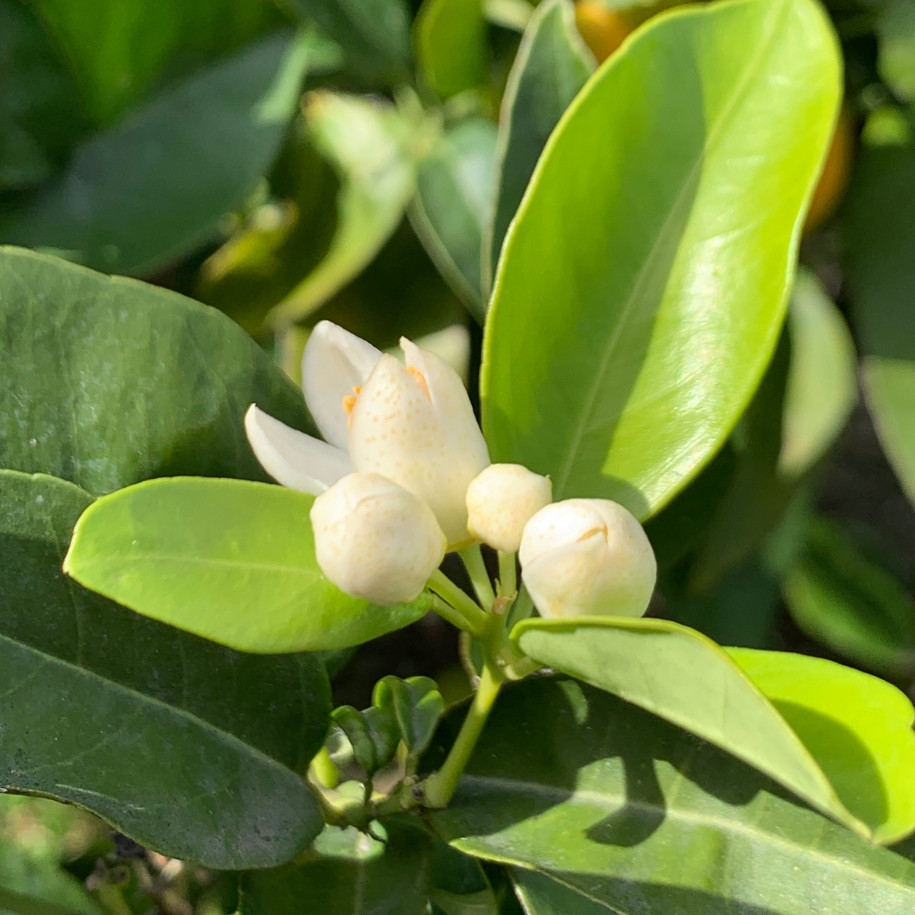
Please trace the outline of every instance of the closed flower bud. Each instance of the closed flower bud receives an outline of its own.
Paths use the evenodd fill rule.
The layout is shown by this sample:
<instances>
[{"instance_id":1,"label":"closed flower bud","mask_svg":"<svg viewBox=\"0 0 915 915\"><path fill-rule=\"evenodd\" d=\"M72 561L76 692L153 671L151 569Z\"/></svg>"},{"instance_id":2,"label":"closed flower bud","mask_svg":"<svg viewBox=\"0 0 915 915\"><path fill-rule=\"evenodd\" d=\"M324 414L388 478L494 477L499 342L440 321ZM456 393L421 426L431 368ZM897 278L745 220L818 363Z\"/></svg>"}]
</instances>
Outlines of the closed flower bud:
<instances>
[{"instance_id":1,"label":"closed flower bud","mask_svg":"<svg viewBox=\"0 0 915 915\"><path fill-rule=\"evenodd\" d=\"M506 552L518 552L524 527L534 514L551 502L552 488L550 478L535 473L520 464L491 464L474 478L467 489L466 502L468 513L468 530L474 537L499 550Z\"/></svg>"},{"instance_id":2,"label":"closed flower bud","mask_svg":"<svg viewBox=\"0 0 915 915\"><path fill-rule=\"evenodd\" d=\"M315 499L310 514L314 533L317 562L325 576L346 594L384 605L411 601L420 595L427 580L441 562L445 552L446 540L432 511L421 499L379 474L360 472L345 476Z\"/></svg>"},{"instance_id":3,"label":"closed flower bud","mask_svg":"<svg viewBox=\"0 0 915 915\"><path fill-rule=\"evenodd\" d=\"M349 432L349 453L356 470L379 473L413 493L429 505L446 536L450 547L455 548L471 540L467 527L466 491L470 482L489 462L488 451L465 389L457 373L441 359L402 338L401 344L406 360L405 366L392 356L382 356L353 400Z\"/></svg>"},{"instance_id":4,"label":"closed flower bud","mask_svg":"<svg viewBox=\"0 0 915 915\"><path fill-rule=\"evenodd\" d=\"M533 516L525 528L520 547L523 580L540 614L545 617L557 618L591 615L640 617L646 610L656 581L656 563L652 548L640 524L626 509L612 501L596 499L571 499L546 506Z\"/></svg>"}]
</instances>

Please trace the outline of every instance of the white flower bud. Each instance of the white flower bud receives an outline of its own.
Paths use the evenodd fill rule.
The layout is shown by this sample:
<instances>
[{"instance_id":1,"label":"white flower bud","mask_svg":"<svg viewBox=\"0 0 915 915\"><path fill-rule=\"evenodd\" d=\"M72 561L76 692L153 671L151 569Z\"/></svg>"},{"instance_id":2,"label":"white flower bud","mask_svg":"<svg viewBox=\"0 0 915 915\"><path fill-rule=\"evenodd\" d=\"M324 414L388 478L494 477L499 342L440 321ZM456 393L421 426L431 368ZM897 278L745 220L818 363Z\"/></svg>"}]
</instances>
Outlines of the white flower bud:
<instances>
[{"instance_id":1,"label":"white flower bud","mask_svg":"<svg viewBox=\"0 0 915 915\"><path fill-rule=\"evenodd\" d=\"M491 464L474 478L467 489L468 531L476 538L503 552L518 552L524 527L534 514L551 502L552 486L549 478L535 473L520 464Z\"/></svg>"},{"instance_id":2,"label":"white flower bud","mask_svg":"<svg viewBox=\"0 0 915 915\"><path fill-rule=\"evenodd\" d=\"M411 601L420 594L427 580L441 562L445 552L446 540L432 511L422 500L379 474L362 472L345 476L315 499L310 514L314 535L317 561L324 575L345 593L380 605Z\"/></svg>"},{"instance_id":3,"label":"white flower bud","mask_svg":"<svg viewBox=\"0 0 915 915\"><path fill-rule=\"evenodd\" d=\"M380 473L421 498L433 511L452 548L468 542L466 493L469 483L489 462L488 452L465 389L457 373L441 359L402 338L406 366L391 356L382 356L354 400L349 431L349 451L356 470Z\"/></svg>"},{"instance_id":4,"label":"white flower bud","mask_svg":"<svg viewBox=\"0 0 915 915\"><path fill-rule=\"evenodd\" d=\"M540 614L545 617L570 617L586 615L642 616L646 610L656 581L656 562L652 548L639 522L623 507L613 501L594 499L571 499L546 506L530 519L524 531L520 547L523 580Z\"/></svg>"}]
</instances>

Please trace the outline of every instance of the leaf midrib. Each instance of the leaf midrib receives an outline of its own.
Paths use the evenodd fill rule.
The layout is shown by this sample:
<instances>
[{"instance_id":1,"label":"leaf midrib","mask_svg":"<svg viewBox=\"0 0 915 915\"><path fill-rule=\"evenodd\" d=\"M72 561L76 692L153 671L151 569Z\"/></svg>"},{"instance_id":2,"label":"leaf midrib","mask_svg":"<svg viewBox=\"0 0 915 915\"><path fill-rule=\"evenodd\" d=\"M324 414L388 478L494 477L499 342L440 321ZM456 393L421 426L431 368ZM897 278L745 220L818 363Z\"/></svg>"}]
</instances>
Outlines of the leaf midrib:
<instances>
[{"instance_id":1,"label":"leaf midrib","mask_svg":"<svg viewBox=\"0 0 915 915\"><path fill-rule=\"evenodd\" d=\"M877 880L899 890L905 890L915 898L915 888L903 881L896 881L884 874L864 869L856 863L848 867L846 859L838 855L830 856L806 842L794 841L737 820L668 805L658 806L635 800L624 792L603 795L591 790L569 790L546 784L496 776L482 776L470 774L462 777L462 788L474 783L493 790L494 795L504 797L509 794L533 795L557 801L556 807L570 803L574 805L577 799L589 801L602 808L609 814L617 812L622 804L626 807L653 814L662 813L666 822L673 819L687 824L710 827L726 834L740 834L758 843L780 848L819 860L830 867L859 874L871 881ZM489 858L544 873L554 879L552 873L542 868L532 868L530 862L501 855L492 854ZM451 841L458 845L467 840L458 838ZM855 835L851 830L846 830L851 838ZM592 871L574 871L586 875ZM611 810L606 808L615 803Z\"/></svg>"}]
</instances>

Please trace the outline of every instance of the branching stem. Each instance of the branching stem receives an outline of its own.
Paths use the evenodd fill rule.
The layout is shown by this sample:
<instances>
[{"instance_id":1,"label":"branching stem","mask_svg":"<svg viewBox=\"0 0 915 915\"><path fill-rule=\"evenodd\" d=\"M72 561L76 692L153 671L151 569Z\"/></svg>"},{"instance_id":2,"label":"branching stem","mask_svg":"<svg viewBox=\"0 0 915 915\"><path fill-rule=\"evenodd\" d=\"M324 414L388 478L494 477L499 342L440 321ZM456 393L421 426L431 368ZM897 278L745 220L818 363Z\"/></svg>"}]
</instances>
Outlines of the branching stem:
<instances>
[{"instance_id":1,"label":"branching stem","mask_svg":"<svg viewBox=\"0 0 915 915\"><path fill-rule=\"evenodd\" d=\"M467 569L475 593L484 610L491 611L495 596L491 580L488 573L479 543L475 543L457 552Z\"/></svg>"},{"instance_id":2,"label":"branching stem","mask_svg":"<svg viewBox=\"0 0 915 915\"><path fill-rule=\"evenodd\" d=\"M438 602L433 602L432 609L454 625L479 637L485 632L489 617L487 613L462 590L440 571L436 570L428 581L428 587L444 602L445 606Z\"/></svg>"}]
</instances>

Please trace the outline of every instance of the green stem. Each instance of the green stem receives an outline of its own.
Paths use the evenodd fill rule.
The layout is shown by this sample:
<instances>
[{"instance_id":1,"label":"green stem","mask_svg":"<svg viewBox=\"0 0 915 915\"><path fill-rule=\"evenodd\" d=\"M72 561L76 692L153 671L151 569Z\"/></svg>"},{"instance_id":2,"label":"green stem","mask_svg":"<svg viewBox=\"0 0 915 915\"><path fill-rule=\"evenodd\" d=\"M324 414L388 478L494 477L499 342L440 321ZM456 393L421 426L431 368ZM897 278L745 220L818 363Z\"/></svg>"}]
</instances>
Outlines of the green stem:
<instances>
[{"instance_id":1,"label":"green stem","mask_svg":"<svg viewBox=\"0 0 915 915\"><path fill-rule=\"evenodd\" d=\"M446 607L434 602L431 609L458 627L480 637L485 630L489 617L481 607L439 570L436 570L428 581L428 587L445 602Z\"/></svg>"},{"instance_id":2,"label":"green stem","mask_svg":"<svg viewBox=\"0 0 915 915\"><path fill-rule=\"evenodd\" d=\"M495 595L479 542L457 551L467 570L475 592L480 603L485 610L491 610L495 597Z\"/></svg>"},{"instance_id":3,"label":"green stem","mask_svg":"<svg viewBox=\"0 0 915 915\"><path fill-rule=\"evenodd\" d=\"M457 737L441 769L429 777L424 784L424 802L426 806L434 808L445 808L450 801L456 789L458 781L471 755L495 701L504 679L503 675L487 663L482 672L480 683Z\"/></svg>"},{"instance_id":4,"label":"green stem","mask_svg":"<svg viewBox=\"0 0 915 915\"><path fill-rule=\"evenodd\" d=\"M516 562L516 554L498 551L499 575L499 588L500 596L506 598L510 598L514 597L517 591Z\"/></svg>"}]
</instances>

